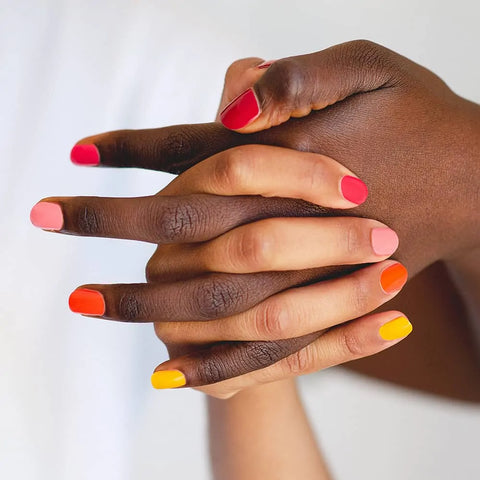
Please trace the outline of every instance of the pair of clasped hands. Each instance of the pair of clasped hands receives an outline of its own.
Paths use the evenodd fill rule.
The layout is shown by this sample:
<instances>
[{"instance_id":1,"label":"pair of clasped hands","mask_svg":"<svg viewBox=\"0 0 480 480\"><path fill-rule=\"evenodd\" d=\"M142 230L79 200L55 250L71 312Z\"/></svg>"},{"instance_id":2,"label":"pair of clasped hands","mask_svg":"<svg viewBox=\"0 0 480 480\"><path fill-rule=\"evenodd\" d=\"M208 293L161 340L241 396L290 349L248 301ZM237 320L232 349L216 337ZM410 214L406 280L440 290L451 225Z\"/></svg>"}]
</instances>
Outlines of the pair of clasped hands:
<instances>
[{"instance_id":1,"label":"pair of clasped hands","mask_svg":"<svg viewBox=\"0 0 480 480\"><path fill-rule=\"evenodd\" d=\"M368 41L353 41L315 53L268 62L253 57L235 62L228 70L217 123L174 126L159 129L114 131L82 139L72 150L72 163L85 166L146 168L180 174L157 195L139 198L49 197L34 205L30 220L42 229L75 235L131 239L159 244L146 269L147 284L90 284L77 288L68 299L73 312L119 321L154 323L157 336L167 345L171 358L157 367L151 379L154 388L194 387L223 399L247 387L319 370L382 351L404 339L413 328L401 311L372 312L395 296L407 281L407 267L411 276L430 264L472 244L473 238L464 226L466 212L459 204L458 189L468 195L467 157L451 141L467 131L477 113L476 106L455 95L437 76L398 54ZM445 181L453 188L442 188Z\"/></svg>"}]
</instances>

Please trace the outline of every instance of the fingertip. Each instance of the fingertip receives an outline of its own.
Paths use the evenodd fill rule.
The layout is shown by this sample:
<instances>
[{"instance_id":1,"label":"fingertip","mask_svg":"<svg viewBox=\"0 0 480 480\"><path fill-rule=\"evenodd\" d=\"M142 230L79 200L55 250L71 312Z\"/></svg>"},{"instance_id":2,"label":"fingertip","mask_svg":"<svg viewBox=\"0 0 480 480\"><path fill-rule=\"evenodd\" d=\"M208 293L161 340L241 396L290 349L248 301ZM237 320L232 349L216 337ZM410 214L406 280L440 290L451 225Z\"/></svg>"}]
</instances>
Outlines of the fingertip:
<instances>
[{"instance_id":1,"label":"fingertip","mask_svg":"<svg viewBox=\"0 0 480 480\"><path fill-rule=\"evenodd\" d=\"M62 229L64 224L63 212L61 206L56 203L41 201L34 205L30 212L30 221L34 226L45 230L54 231L58 231Z\"/></svg>"},{"instance_id":2,"label":"fingertip","mask_svg":"<svg viewBox=\"0 0 480 480\"><path fill-rule=\"evenodd\" d=\"M178 388L186 385L186 380L185 376L181 371L177 370L160 370L153 373L151 377L151 383L153 388L158 389L167 389Z\"/></svg>"},{"instance_id":3,"label":"fingertip","mask_svg":"<svg viewBox=\"0 0 480 480\"><path fill-rule=\"evenodd\" d=\"M79 166L96 166L100 164L100 154L98 149L95 144L76 144L72 149L70 153L70 158L72 163Z\"/></svg>"},{"instance_id":4,"label":"fingertip","mask_svg":"<svg viewBox=\"0 0 480 480\"><path fill-rule=\"evenodd\" d=\"M249 88L234 99L224 108L220 114L220 121L225 127L231 130L239 130L249 125L258 118L261 112L260 103L253 88Z\"/></svg>"},{"instance_id":5,"label":"fingertip","mask_svg":"<svg viewBox=\"0 0 480 480\"><path fill-rule=\"evenodd\" d=\"M378 332L381 338L385 341L391 341L400 340L406 338L413 330L413 326L406 316L402 314L389 321L385 323L380 327Z\"/></svg>"}]
</instances>

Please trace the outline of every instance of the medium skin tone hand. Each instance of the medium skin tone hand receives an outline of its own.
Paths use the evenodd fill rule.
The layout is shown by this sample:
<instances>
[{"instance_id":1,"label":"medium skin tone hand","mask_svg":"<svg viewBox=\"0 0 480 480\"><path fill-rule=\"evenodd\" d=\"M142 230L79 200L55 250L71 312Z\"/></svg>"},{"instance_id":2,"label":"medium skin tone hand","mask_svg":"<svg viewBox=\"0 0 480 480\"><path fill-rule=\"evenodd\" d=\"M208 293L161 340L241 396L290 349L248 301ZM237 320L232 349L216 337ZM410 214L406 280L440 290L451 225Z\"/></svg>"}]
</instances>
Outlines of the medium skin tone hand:
<instances>
[{"instance_id":1,"label":"medium skin tone hand","mask_svg":"<svg viewBox=\"0 0 480 480\"><path fill-rule=\"evenodd\" d=\"M246 206L269 199L258 197L221 197L210 195L228 190L231 194L260 193L271 195L296 196L332 207L348 208L356 205L344 197L351 181L366 195L365 187L351 172L327 157L271 147L258 146L235 149L213 156L179 177L157 196L137 199L103 199L95 197L47 198L32 210L32 221L43 228L41 213L51 210L61 215L60 224L49 228L63 233L92 234L92 224L96 235L130 238L158 242L201 242L187 247L194 253L189 258L196 260L198 272L187 272L174 262L166 261L175 245L169 245L165 252L160 246L147 268L149 285L86 285L73 293L70 304L74 311L125 321L156 321L156 331L168 346L174 363L163 365L155 378L171 378L172 373L164 370L180 370L189 386L199 386L243 374L274 363L284 358L285 362L260 372L216 385L208 393L226 397L249 385L285 376L286 367L293 368L296 359L286 357L317 339L327 328L364 315L396 295L406 279L404 269L397 263L385 260L397 247L398 239L395 233L379 222L356 218L278 218L260 221L229 230L245 221ZM372 317L364 317L332 331L321 341L295 357L303 362L301 368L312 370L371 354L394 344L399 338L382 338L378 330L386 323L402 315L398 312L389 312ZM204 276L209 270L233 272L262 272L302 267L296 278L296 284L311 280L319 275L316 265L375 263L369 267L344 278L271 296L266 302L256 305L268 289L273 295L288 286L292 275L257 273L263 277L263 291L248 291L248 275L236 275L237 284L247 292L248 308L231 300L220 311L214 285L222 285L221 274ZM189 228L165 235L171 218L178 219L178 211L188 211L190 219ZM403 280L393 285L385 283L393 272L400 272ZM257 340L276 340L268 356L261 355L266 343ZM187 274L196 276L183 282L172 282L172 276L178 278ZM237 181L225 172L243 172ZM261 245L262 256L252 252L252 246ZM274 159L278 164L273 174L270 166ZM94 210L96 221L86 224L85 219L91 219ZM239 171L237 163L240 157L243 165ZM401 330L401 338L409 331ZM180 192L189 195L173 196ZM221 320L204 322L227 316ZM200 328L197 320L204 320ZM307 354L309 361L301 360ZM282 340L302 336L294 340Z\"/></svg>"}]
</instances>

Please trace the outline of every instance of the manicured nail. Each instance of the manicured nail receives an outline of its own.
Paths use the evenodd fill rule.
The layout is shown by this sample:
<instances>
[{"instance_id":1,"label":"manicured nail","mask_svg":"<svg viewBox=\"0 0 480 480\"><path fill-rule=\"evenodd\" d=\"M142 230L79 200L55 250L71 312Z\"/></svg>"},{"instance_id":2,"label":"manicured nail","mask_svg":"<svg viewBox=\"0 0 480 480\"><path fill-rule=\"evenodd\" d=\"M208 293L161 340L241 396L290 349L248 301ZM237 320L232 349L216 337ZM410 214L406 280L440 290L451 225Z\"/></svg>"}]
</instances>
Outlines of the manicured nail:
<instances>
[{"instance_id":1,"label":"manicured nail","mask_svg":"<svg viewBox=\"0 0 480 480\"><path fill-rule=\"evenodd\" d=\"M97 291L84 288L80 288L72 292L69 298L69 306L72 312L88 315L95 315L100 316L105 313L105 301L103 295Z\"/></svg>"},{"instance_id":2,"label":"manicured nail","mask_svg":"<svg viewBox=\"0 0 480 480\"><path fill-rule=\"evenodd\" d=\"M393 254L397 249L399 244L399 239L395 231L389 228L374 228L371 232L371 244L373 249L376 254L380 256L389 255Z\"/></svg>"},{"instance_id":3,"label":"manicured nail","mask_svg":"<svg viewBox=\"0 0 480 480\"><path fill-rule=\"evenodd\" d=\"M94 144L83 144L81 145L75 145L72 149L70 155L71 160L73 164L84 166L97 166L100 162L100 156L99 152L97 148Z\"/></svg>"},{"instance_id":4,"label":"manicured nail","mask_svg":"<svg viewBox=\"0 0 480 480\"><path fill-rule=\"evenodd\" d=\"M276 60L268 60L270 61L265 61L258 65L257 66L258 69L265 69L271 66Z\"/></svg>"},{"instance_id":5,"label":"manicured nail","mask_svg":"<svg viewBox=\"0 0 480 480\"><path fill-rule=\"evenodd\" d=\"M342 194L346 200L347 200L358 205L362 203L367 199L368 193L368 189L366 185L363 181L358 178L351 176L345 176L341 179L341 183L340 185Z\"/></svg>"},{"instance_id":6,"label":"manicured nail","mask_svg":"<svg viewBox=\"0 0 480 480\"><path fill-rule=\"evenodd\" d=\"M408 273L406 268L400 263L395 264L390 266L383 270L381 274L380 279L381 286L385 293L389 294L397 291L401 289L405 284L408 278Z\"/></svg>"},{"instance_id":7,"label":"manicured nail","mask_svg":"<svg viewBox=\"0 0 480 480\"><path fill-rule=\"evenodd\" d=\"M47 230L52 230L56 231L62 229L64 221L61 206L55 203L45 202L38 202L32 209L30 213L30 219L32 224L37 227Z\"/></svg>"},{"instance_id":8,"label":"manicured nail","mask_svg":"<svg viewBox=\"0 0 480 480\"><path fill-rule=\"evenodd\" d=\"M186 384L186 379L183 373L177 370L167 370L163 371L158 371L153 373L151 377L151 381L152 385L155 389L164 389L175 388L183 386Z\"/></svg>"},{"instance_id":9,"label":"manicured nail","mask_svg":"<svg viewBox=\"0 0 480 480\"><path fill-rule=\"evenodd\" d=\"M236 130L244 127L253 121L260 113L260 108L255 94L253 88L249 88L226 106L220 115L220 120L224 126L230 129Z\"/></svg>"},{"instance_id":10,"label":"manicured nail","mask_svg":"<svg viewBox=\"0 0 480 480\"><path fill-rule=\"evenodd\" d=\"M380 327L379 332L380 335L383 339L388 341L395 340L405 337L411 333L413 329L412 325L406 317L401 316L386 323Z\"/></svg>"}]
</instances>

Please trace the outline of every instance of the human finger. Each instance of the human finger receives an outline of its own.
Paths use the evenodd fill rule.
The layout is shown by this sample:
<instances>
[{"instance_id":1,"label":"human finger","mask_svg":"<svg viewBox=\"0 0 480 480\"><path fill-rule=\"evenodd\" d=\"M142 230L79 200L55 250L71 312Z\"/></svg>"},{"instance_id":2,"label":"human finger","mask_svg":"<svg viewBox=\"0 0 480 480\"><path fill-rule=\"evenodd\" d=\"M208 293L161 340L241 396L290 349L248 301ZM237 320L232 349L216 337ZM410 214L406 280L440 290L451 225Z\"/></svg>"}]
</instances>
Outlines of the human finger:
<instances>
[{"instance_id":1,"label":"human finger","mask_svg":"<svg viewBox=\"0 0 480 480\"><path fill-rule=\"evenodd\" d=\"M243 312L218 320L203 323L201 330L195 322L179 323L155 323L155 329L158 337L167 344L185 343L194 344L207 344L223 341L252 341L269 340L273 341L298 337L330 328L371 312L396 296L406 283L408 274L404 266L400 263L389 260L360 269L343 277L286 290L271 296L264 301Z\"/></svg>"},{"instance_id":2,"label":"human finger","mask_svg":"<svg viewBox=\"0 0 480 480\"><path fill-rule=\"evenodd\" d=\"M353 41L331 47L315 53L276 60L265 72L254 85L247 89L226 106L219 116L222 124L229 129L244 133L257 132L285 122L292 117L302 117L307 115L313 110L319 110L338 102L349 96L393 86L399 69L393 66L392 58L393 52L372 42L364 41Z\"/></svg>"},{"instance_id":3,"label":"human finger","mask_svg":"<svg viewBox=\"0 0 480 480\"><path fill-rule=\"evenodd\" d=\"M342 209L355 207L367 200L368 188L354 173L333 159L324 155L271 146L259 145L245 145L218 153L194 166L172 181L160 194L165 195L183 195L197 193L205 193L230 196L239 195L261 195L267 197L277 197L301 199L325 207Z\"/></svg>"},{"instance_id":4,"label":"human finger","mask_svg":"<svg viewBox=\"0 0 480 480\"><path fill-rule=\"evenodd\" d=\"M384 260L395 252L399 244L397 233L385 225L374 220L352 217L330 217L328 218L271 218L247 224L234 229L208 242L181 246L169 246L155 254L156 269L158 273L170 277L186 271L201 272L251 273L265 271L282 271L306 269L324 266L362 264L377 262Z\"/></svg>"},{"instance_id":5,"label":"human finger","mask_svg":"<svg viewBox=\"0 0 480 480\"><path fill-rule=\"evenodd\" d=\"M400 312L388 312L370 314L324 332L318 332L296 339L282 340L275 342L230 342L218 344L165 362L157 367L152 376L152 385L157 388L198 387L209 394L226 399L241 389L261 383L265 383L313 372L377 353L396 344L410 334L412 326L408 319Z\"/></svg>"},{"instance_id":6,"label":"human finger","mask_svg":"<svg viewBox=\"0 0 480 480\"><path fill-rule=\"evenodd\" d=\"M152 196L133 198L73 197L51 197L43 199L32 208L30 219L35 226L46 230L73 235L130 239L162 244L200 242L211 239L237 226L272 216L283 216L287 214L293 216L327 215L333 213L322 207L303 202L292 203L291 199L277 199L258 196L239 196L233 197L199 194L184 196Z\"/></svg>"}]
</instances>

